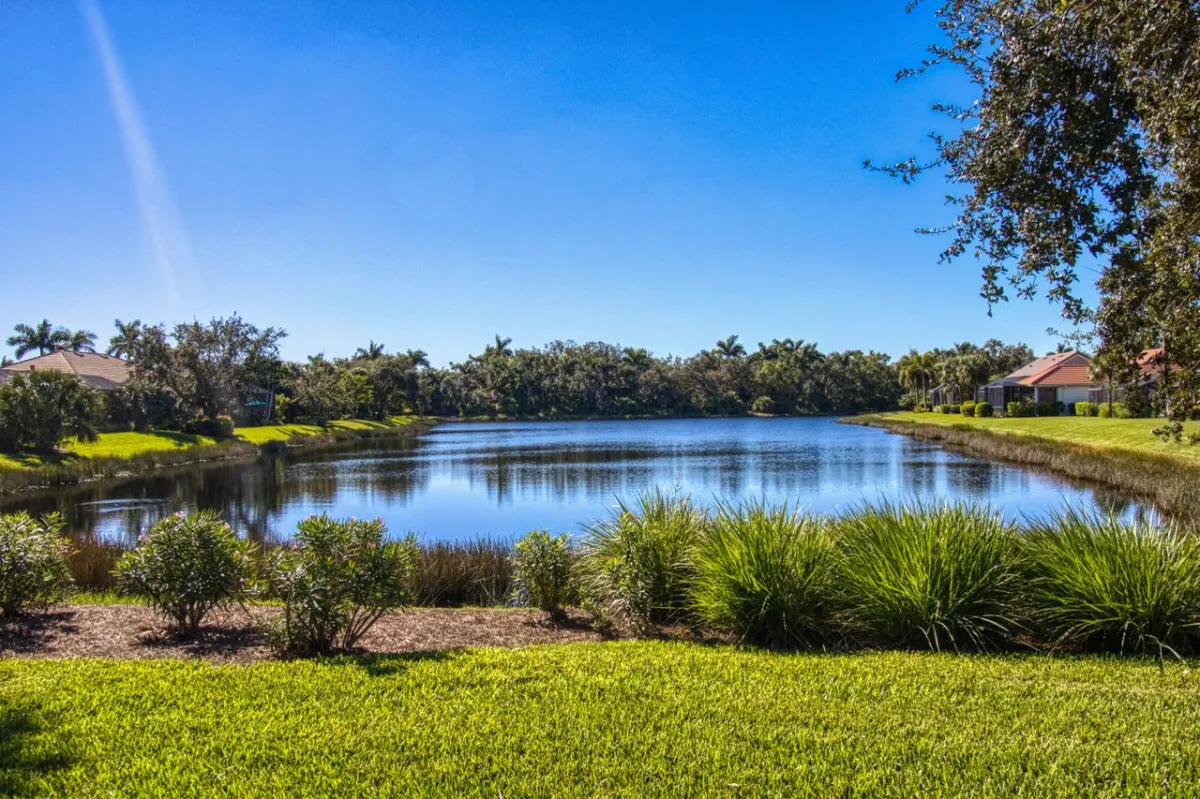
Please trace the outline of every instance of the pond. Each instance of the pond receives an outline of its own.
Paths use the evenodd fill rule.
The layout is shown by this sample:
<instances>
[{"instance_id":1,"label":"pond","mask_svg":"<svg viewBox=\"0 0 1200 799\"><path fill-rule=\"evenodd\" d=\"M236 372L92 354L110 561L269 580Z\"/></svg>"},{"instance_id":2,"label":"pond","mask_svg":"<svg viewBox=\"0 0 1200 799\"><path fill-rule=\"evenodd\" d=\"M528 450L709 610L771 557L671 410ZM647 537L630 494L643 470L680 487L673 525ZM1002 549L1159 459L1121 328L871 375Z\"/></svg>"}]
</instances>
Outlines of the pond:
<instances>
[{"instance_id":1,"label":"pond","mask_svg":"<svg viewBox=\"0 0 1200 799\"><path fill-rule=\"evenodd\" d=\"M984 461L937 445L867 427L839 424L832 418L734 419L501 423L444 423L417 439L365 440L334 448L172 470L144 477L0 499L0 510L60 511L76 536L127 543L162 514L212 508L255 540L283 540L304 516L323 512L338 516L381 517L393 533L416 532L422 540L459 540L484 536L508 539L535 528L574 532L624 499L652 487L685 492L702 502L763 496L819 511L836 512L866 501L920 499L988 503L1012 516L1042 516L1069 503L1089 508L1112 507L1129 514L1143 510L1120 493L1011 465Z\"/></svg>"}]
</instances>

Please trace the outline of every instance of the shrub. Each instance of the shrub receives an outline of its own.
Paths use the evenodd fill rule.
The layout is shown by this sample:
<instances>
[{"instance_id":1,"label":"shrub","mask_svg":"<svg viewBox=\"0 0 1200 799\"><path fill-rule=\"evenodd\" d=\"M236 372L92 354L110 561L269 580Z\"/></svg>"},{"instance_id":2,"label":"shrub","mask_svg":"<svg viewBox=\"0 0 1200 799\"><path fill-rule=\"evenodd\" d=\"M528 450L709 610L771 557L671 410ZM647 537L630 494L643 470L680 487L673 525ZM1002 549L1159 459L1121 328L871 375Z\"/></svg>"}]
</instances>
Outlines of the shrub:
<instances>
[{"instance_id":1,"label":"shrub","mask_svg":"<svg viewBox=\"0 0 1200 799\"><path fill-rule=\"evenodd\" d=\"M771 414L774 412L775 404L774 400L768 396L760 396L754 400L751 406L751 410L756 413L765 414Z\"/></svg>"},{"instance_id":2,"label":"shrub","mask_svg":"<svg viewBox=\"0 0 1200 799\"><path fill-rule=\"evenodd\" d=\"M898 407L902 410L911 411L917 406L917 398L914 392L907 392L902 394L898 401Z\"/></svg>"},{"instance_id":3,"label":"shrub","mask_svg":"<svg viewBox=\"0 0 1200 799\"><path fill-rule=\"evenodd\" d=\"M872 637L900 644L934 648L984 648L1011 635L1015 625L1008 610L1017 574L1013 530L998 513L963 505L911 506L885 504L878 507L863 506L838 522L843 544L843 596L850 623Z\"/></svg>"},{"instance_id":4,"label":"shrub","mask_svg":"<svg viewBox=\"0 0 1200 799\"><path fill-rule=\"evenodd\" d=\"M1055 401L1050 402L1041 402L1035 404L1035 411L1037 416L1042 417L1048 417L1061 415L1065 407L1061 402Z\"/></svg>"},{"instance_id":5,"label":"shrub","mask_svg":"<svg viewBox=\"0 0 1200 799\"><path fill-rule=\"evenodd\" d=\"M1200 635L1200 538L1169 525L1161 529L1147 522L1125 524L1113 516L1092 515L1070 510L1046 522L1035 523L1022 540L1029 572L1027 593L1033 620L1051 641L1109 650L1182 654L1194 650Z\"/></svg>"},{"instance_id":6,"label":"shrub","mask_svg":"<svg viewBox=\"0 0 1200 799\"><path fill-rule=\"evenodd\" d=\"M961 415L961 404L952 404L944 407L949 409L942 412L954 415Z\"/></svg>"},{"instance_id":7,"label":"shrub","mask_svg":"<svg viewBox=\"0 0 1200 799\"><path fill-rule=\"evenodd\" d=\"M670 496L656 490L640 495L633 507L621 501L611 515L586 527L582 541L580 566L584 592L589 602L605 614L610 614L641 630L674 617L688 606L687 587L693 573L692 557L707 523L707 513L692 504L688 497Z\"/></svg>"},{"instance_id":8,"label":"shrub","mask_svg":"<svg viewBox=\"0 0 1200 799\"><path fill-rule=\"evenodd\" d=\"M28 611L44 609L62 600L71 586L71 579L67 559L70 548L68 543L62 536L63 522L57 514L50 514L37 519L24 512L0 516L0 617L12 617Z\"/></svg>"},{"instance_id":9,"label":"shrub","mask_svg":"<svg viewBox=\"0 0 1200 799\"><path fill-rule=\"evenodd\" d=\"M974 409L976 417L985 418L993 416L993 409L990 403L986 402L980 402L976 404Z\"/></svg>"},{"instance_id":10,"label":"shrub","mask_svg":"<svg viewBox=\"0 0 1200 799\"><path fill-rule=\"evenodd\" d=\"M187 515L181 513L162 519L153 525L140 544L121 558L117 565L118 587L124 593L142 598L167 620L174 631L187 634L196 632L212 609L241 600L253 588L253 546L248 542L239 540L228 525L212 512L206 511Z\"/></svg>"},{"instance_id":11,"label":"shrub","mask_svg":"<svg viewBox=\"0 0 1200 799\"><path fill-rule=\"evenodd\" d=\"M1098 409L1098 416L1101 418L1110 418L1112 415L1112 406L1108 403L1102 403Z\"/></svg>"},{"instance_id":12,"label":"shrub","mask_svg":"<svg viewBox=\"0 0 1200 799\"><path fill-rule=\"evenodd\" d=\"M1125 419L1134 418L1134 415L1128 406L1124 403L1113 403L1112 410L1112 417L1120 419Z\"/></svg>"},{"instance_id":13,"label":"shrub","mask_svg":"<svg viewBox=\"0 0 1200 799\"><path fill-rule=\"evenodd\" d=\"M571 587L572 550L567 534L551 536L548 531L540 530L529 533L517 542L514 551L514 574L515 590L519 598L551 613L558 613L569 600Z\"/></svg>"},{"instance_id":14,"label":"shrub","mask_svg":"<svg viewBox=\"0 0 1200 799\"><path fill-rule=\"evenodd\" d=\"M323 514L300 521L293 543L277 550L269 567L273 589L285 605L281 620L270 636L276 648L293 653L322 653L353 648L386 611L410 604L410 587L421 554L412 535L398 542L386 541L386 527L381 520L335 520Z\"/></svg>"},{"instance_id":15,"label":"shrub","mask_svg":"<svg viewBox=\"0 0 1200 799\"><path fill-rule=\"evenodd\" d=\"M1091 402L1077 402L1074 406L1074 415L1080 417L1093 417L1097 415L1097 408L1095 404Z\"/></svg>"},{"instance_id":16,"label":"shrub","mask_svg":"<svg viewBox=\"0 0 1200 799\"><path fill-rule=\"evenodd\" d=\"M38 371L14 375L6 384L0 385L0 450L11 451L25 449L41 452L53 452L64 438L73 437L88 441L95 440L102 404L94 392L72 375L50 371Z\"/></svg>"},{"instance_id":17,"label":"shrub","mask_svg":"<svg viewBox=\"0 0 1200 799\"><path fill-rule=\"evenodd\" d=\"M1006 406L1006 416L1011 417L1030 417L1034 416L1036 412L1036 406L1032 403L1018 400L1008 402Z\"/></svg>"},{"instance_id":18,"label":"shrub","mask_svg":"<svg viewBox=\"0 0 1200 799\"><path fill-rule=\"evenodd\" d=\"M976 403L969 401L961 404L960 409L961 415L965 417L973 417L975 414Z\"/></svg>"},{"instance_id":19,"label":"shrub","mask_svg":"<svg viewBox=\"0 0 1200 799\"><path fill-rule=\"evenodd\" d=\"M732 630L745 641L768 646L795 646L820 642L831 629L835 592L837 553L827 522L819 517L802 515L784 505L775 507L762 502L735 507L722 505L696 553L696 577L693 594L697 616L717 628Z\"/></svg>"},{"instance_id":20,"label":"shrub","mask_svg":"<svg viewBox=\"0 0 1200 799\"><path fill-rule=\"evenodd\" d=\"M200 418L189 421L184 427L184 431L191 434L205 436L217 439L225 439L233 437L236 425L231 417L223 415L212 418Z\"/></svg>"}]
</instances>

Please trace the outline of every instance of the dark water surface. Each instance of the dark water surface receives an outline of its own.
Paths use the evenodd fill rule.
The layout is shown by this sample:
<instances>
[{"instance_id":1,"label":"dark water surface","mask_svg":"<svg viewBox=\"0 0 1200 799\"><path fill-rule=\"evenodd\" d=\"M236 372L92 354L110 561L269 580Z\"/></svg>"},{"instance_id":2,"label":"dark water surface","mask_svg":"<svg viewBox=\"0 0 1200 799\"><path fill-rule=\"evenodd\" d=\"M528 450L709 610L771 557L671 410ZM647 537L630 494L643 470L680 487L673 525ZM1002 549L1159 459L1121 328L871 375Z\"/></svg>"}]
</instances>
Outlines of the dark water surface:
<instances>
[{"instance_id":1,"label":"dark water surface","mask_svg":"<svg viewBox=\"0 0 1200 799\"><path fill-rule=\"evenodd\" d=\"M417 439L367 440L317 452L262 457L258 460L178 469L148 477L1 499L0 510L60 511L75 534L126 543L161 515L179 510L216 509L237 528L257 540L286 538L299 520L312 513L383 518L394 533L414 531L424 540L473 538L481 535L508 538L537 527L573 531L613 506L616 497L630 497L649 487L678 488L702 501L764 496L828 513L877 499L947 499L989 503L1011 515L1041 516L1067 502L1084 507L1115 506L1129 514L1140 510L1122 494L1009 465L988 462L878 429L836 423L832 418L738 419L508 423L446 423Z\"/></svg>"}]
</instances>

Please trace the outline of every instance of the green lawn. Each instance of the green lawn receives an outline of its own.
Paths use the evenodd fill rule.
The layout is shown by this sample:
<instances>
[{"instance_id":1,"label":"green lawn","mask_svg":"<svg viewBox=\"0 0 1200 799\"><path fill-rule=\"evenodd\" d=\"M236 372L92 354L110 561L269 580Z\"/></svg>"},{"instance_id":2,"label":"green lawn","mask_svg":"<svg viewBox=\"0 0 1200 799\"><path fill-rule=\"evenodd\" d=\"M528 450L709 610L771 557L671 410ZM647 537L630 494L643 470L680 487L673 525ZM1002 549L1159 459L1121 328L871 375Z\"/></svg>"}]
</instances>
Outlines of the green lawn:
<instances>
[{"instance_id":1,"label":"green lawn","mask_svg":"<svg viewBox=\"0 0 1200 799\"><path fill-rule=\"evenodd\" d=\"M283 662L217 667L198 662L0 661L0 793L19 795L260 796L897 796L1195 796L1200 794L1200 675L1176 664L1098 658L994 657L897 653L786 655L682 643L626 642L479 650L423 656Z\"/></svg>"},{"instance_id":2,"label":"green lawn","mask_svg":"<svg viewBox=\"0 0 1200 799\"><path fill-rule=\"evenodd\" d=\"M388 422L365 420L348 420L332 422L327 429L314 425L286 424L239 428L236 432L237 437L251 443L260 444L272 441L283 441L292 438L320 435L341 430L345 431L396 428L407 426L420 419L418 417L405 416L394 417Z\"/></svg>"},{"instance_id":3,"label":"green lawn","mask_svg":"<svg viewBox=\"0 0 1200 799\"><path fill-rule=\"evenodd\" d=\"M0 453L0 468L22 468L53 464L76 459L125 458L153 452L174 451L219 443L213 438L176 432L119 432L101 434L96 442L83 442L68 440L64 445L65 455L51 456ZM401 416L386 422L363 420L351 420L332 422L327 429L314 425L284 424L238 428L235 435L236 439L255 444L326 434L333 432L406 427L421 417Z\"/></svg>"},{"instance_id":4,"label":"green lawn","mask_svg":"<svg viewBox=\"0 0 1200 799\"><path fill-rule=\"evenodd\" d=\"M951 414L900 412L871 414L867 417L892 422L958 426L1006 434L1046 438L1064 442L1156 454L1170 455L1200 461L1200 446L1164 442L1150 433L1163 422L1157 419L1122 419L1064 416L1056 417L1008 418L977 418ZM1200 432L1200 424L1185 425L1186 432Z\"/></svg>"}]
</instances>

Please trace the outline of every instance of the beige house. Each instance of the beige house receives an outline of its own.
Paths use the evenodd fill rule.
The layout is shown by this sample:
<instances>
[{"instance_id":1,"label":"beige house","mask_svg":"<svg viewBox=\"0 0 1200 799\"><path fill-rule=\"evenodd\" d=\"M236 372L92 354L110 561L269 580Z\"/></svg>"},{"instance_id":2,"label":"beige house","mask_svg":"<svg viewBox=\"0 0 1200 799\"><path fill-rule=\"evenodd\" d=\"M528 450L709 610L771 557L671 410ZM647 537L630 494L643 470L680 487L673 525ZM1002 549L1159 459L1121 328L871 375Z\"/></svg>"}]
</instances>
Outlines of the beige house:
<instances>
[{"instance_id":1,"label":"beige house","mask_svg":"<svg viewBox=\"0 0 1200 799\"><path fill-rule=\"evenodd\" d=\"M43 371L54 371L73 375L86 385L97 390L110 391L120 389L132 376L132 367L129 361L117 357L96 353L83 353L64 351L58 351L10 364L0 369L0 383L8 382L15 375Z\"/></svg>"}]
</instances>

